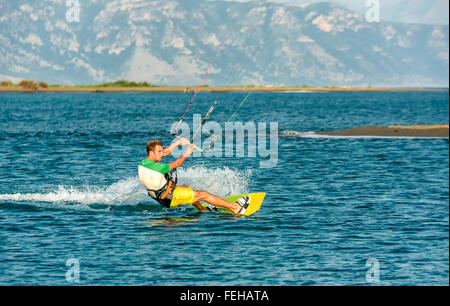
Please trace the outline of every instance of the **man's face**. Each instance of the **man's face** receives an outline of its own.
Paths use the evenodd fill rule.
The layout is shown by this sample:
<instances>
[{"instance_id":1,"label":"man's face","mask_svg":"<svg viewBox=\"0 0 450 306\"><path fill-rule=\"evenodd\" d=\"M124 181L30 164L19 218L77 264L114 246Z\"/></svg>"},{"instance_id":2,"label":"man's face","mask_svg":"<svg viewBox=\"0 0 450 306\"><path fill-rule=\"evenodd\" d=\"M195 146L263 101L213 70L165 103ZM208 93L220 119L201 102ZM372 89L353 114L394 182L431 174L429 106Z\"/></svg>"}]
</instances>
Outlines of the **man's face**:
<instances>
[{"instance_id":1,"label":"man's face","mask_svg":"<svg viewBox=\"0 0 450 306\"><path fill-rule=\"evenodd\" d=\"M158 145L157 145L154 150L155 151L150 151L149 154L150 159L151 159L156 162L158 162L162 160L164 154L163 153L163 147Z\"/></svg>"}]
</instances>

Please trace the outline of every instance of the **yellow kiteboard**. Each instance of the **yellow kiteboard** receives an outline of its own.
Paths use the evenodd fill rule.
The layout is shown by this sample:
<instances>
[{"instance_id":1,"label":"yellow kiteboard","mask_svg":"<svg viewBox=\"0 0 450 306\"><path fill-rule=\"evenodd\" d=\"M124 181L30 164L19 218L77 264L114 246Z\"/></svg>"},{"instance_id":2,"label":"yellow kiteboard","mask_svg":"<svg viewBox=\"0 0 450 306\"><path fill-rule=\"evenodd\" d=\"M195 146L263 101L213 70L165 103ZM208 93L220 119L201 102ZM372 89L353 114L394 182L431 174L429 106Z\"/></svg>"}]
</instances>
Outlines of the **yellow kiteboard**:
<instances>
[{"instance_id":1,"label":"yellow kiteboard","mask_svg":"<svg viewBox=\"0 0 450 306\"><path fill-rule=\"evenodd\" d=\"M250 203L245 212L244 216L249 216L256 212L260 209L262 203L265 197L266 193L248 193L250 194L246 194L231 196L223 199L231 203L235 202L239 199L244 196L249 196L251 199ZM221 213L234 214L233 212L228 209L220 207L217 207L217 212ZM206 207L208 203L202 203L203 206Z\"/></svg>"}]
</instances>

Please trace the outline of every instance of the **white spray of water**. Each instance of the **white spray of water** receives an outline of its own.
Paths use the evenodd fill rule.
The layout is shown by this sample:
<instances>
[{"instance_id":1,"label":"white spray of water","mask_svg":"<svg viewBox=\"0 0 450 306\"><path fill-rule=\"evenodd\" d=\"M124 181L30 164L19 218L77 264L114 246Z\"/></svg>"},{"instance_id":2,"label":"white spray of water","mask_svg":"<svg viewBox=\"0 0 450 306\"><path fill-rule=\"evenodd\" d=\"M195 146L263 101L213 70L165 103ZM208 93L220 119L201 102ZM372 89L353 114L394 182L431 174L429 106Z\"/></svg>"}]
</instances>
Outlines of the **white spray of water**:
<instances>
[{"instance_id":1,"label":"white spray of water","mask_svg":"<svg viewBox=\"0 0 450 306\"><path fill-rule=\"evenodd\" d=\"M107 187L89 186L74 187L72 186L60 186L54 191L46 193L26 193L0 194L0 200L11 201L43 202L60 204L69 203L73 203L86 205L95 204L120 205L133 205L139 203L152 201L148 196L146 191L137 176L121 180ZM252 173L252 170L237 171L239 170L232 170L226 167L212 169L201 166L197 166L191 168L178 170L178 185L186 184L195 190L206 190L222 197L238 194L247 193L248 184Z\"/></svg>"},{"instance_id":2,"label":"white spray of water","mask_svg":"<svg viewBox=\"0 0 450 306\"><path fill-rule=\"evenodd\" d=\"M178 176L179 178L178 185L186 184L187 185L195 190L205 190L213 194L223 197L247 193L249 192L248 187L253 171L251 170L242 170L244 171L233 170L227 167L211 169L203 166L198 166L185 169L180 168L178 171Z\"/></svg>"},{"instance_id":3,"label":"white spray of water","mask_svg":"<svg viewBox=\"0 0 450 306\"><path fill-rule=\"evenodd\" d=\"M91 204L117 204L121 203L126 204L132 204L141 201L146 195L145 190L142 189L138 178L134 177L135 178L128 178L115 183L107 187L89 186L74 187L72 186L60 186L54 191L46 193L30 193L0 194L0 200L24 201L37 202L62 203L75 203L88 205Z\"/></svg>"}]
</instances>

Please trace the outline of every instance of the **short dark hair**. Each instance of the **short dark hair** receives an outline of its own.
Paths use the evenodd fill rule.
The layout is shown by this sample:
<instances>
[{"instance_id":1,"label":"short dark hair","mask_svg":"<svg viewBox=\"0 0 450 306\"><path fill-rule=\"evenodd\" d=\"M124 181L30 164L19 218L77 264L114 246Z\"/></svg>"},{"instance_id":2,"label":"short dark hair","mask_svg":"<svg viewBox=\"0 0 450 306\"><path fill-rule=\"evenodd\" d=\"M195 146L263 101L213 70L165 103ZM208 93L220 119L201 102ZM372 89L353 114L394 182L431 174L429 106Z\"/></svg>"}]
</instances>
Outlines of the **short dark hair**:
<instances>
[{"instance_id":1,"label":"short dark hair","mask_svg":"<svg viewBox=\"0 0 450 306\"><path fill-rule=\"evenodd\" d=\"M150 151L154 152L154 150L159 144L159 146L163 146L162 142L158 140L153 140L149 142L148 142L146 146L147 155L148 155Z\"/></svg>"}]
</instances>

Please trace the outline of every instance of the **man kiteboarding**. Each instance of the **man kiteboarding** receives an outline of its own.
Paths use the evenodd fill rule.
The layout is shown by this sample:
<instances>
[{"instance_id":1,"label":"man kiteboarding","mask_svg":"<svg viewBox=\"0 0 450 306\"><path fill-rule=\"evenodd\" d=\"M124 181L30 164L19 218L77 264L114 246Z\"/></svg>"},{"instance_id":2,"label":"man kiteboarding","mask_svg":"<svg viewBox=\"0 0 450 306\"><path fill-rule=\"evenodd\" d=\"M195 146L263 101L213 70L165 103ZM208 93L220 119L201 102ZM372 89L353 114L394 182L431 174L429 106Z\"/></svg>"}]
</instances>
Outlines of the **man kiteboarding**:
<instances>
[{"instance_id":1,"label":"man kiteboarding","mask_svg":"<svg viewBox=\"0 0 450 306\"><path fill-rule=\"evenodd\" d=\"M186 185L176 186L176 179L173 174L177 168L181 166L192 153L195 147L187 138L180 138L164 149L162 143L158 140L154 140L147 143L146 149L148 157L139 163L138 170L139 179L147 190L148 195L167 208L187 204L192 205L202 211L216 210L215 207L224 207L236 214L244 214L250 202L250 196L244 196L234 203L228 202L222 198L202 190L198 191L192 189ZM182 146L190 144L181 157L170 163L160 163L163 157L170 155L175 148L180 145ZM201 205L200 200L209 204L206 208Z\"/></svg>"}]
</instances>

